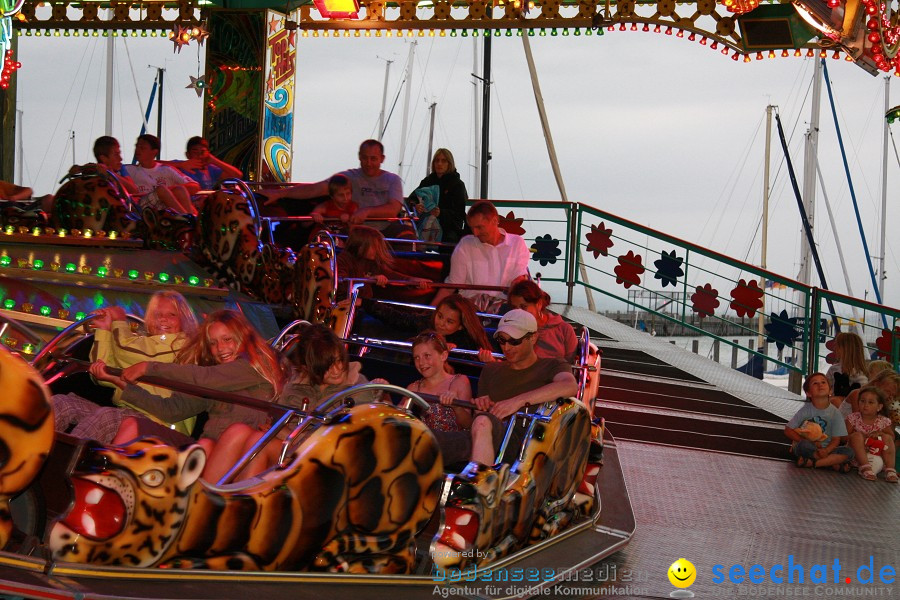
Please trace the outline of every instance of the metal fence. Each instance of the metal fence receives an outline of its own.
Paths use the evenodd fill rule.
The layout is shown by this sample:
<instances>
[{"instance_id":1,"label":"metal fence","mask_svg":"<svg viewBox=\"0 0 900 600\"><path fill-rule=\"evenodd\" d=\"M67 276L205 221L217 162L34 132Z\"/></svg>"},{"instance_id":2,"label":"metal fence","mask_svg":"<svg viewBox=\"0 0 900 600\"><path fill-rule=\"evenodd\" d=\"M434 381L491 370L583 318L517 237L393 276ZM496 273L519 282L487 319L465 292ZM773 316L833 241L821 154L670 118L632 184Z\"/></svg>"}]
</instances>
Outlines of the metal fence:
<instances>
[{"instance_id":1,"label":"metal fence","mask_svg":"<svg viewBox=\"0 0 900 600\"><path fill-rule=\"evenodd\" d=\"M522 235L532 249L532 275L540 274L542 282L561 282L567 289L567 303L572 305L576 289L588 290L589 304L596 293L610 311L620 307L643 313L671 327L672 331L705 336L760 357L789 371L801 374L817 370L831 351L830 342L839 331L854 331L863 338L868 354L889 360L896 368L900 359L900 311L813 287L581 203L513 201L495 201L505 231ZM748 339L766 341L760 344L735 340L735 332ZM778 354L766 356L768 344L773 344Z\"/></svg>"}]
</instances>

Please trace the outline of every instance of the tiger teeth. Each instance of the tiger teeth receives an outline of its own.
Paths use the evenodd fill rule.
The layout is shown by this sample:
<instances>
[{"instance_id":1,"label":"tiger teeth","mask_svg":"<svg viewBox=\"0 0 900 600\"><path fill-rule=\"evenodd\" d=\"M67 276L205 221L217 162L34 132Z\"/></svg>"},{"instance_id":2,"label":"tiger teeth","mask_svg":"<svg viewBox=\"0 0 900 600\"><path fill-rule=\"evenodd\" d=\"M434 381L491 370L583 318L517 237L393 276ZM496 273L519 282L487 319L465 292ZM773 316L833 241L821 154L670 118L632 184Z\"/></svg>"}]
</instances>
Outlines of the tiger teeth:
<instances>
[{"instance_id":1,"label":"tiger teeth","mask_svg":"<svg viewBox=\"0 0 900 600\"><path fill-rule=\"evenodd\" d=\"M103 490L98 489L94 488L86 495L84 499L85 503L90 505L94 505L98 504L101 500L104 494Z\"/></svg>"},{"instance_id":2,"label":"tiger teeth","mask_svg":"<svg viewBox=\"0 0 900 600\"><path fill-rule=\"evenodd\" d=\"M459 526L465 526L469 524L471 520L472 515L469 513L463 513L458 516L455 521L455 524Z\"/></svg>"},{"instance_id":3,"label":"tiger teeth","mask_svg":"<svg viewBox=\"0 0 900 600\"><path fill-rule=\"evenodd\" d=\"M461 534L457 533L453 533L450 539L452 546L456 548L466 548L466 540Z\"/></svg>"}]
</instances>

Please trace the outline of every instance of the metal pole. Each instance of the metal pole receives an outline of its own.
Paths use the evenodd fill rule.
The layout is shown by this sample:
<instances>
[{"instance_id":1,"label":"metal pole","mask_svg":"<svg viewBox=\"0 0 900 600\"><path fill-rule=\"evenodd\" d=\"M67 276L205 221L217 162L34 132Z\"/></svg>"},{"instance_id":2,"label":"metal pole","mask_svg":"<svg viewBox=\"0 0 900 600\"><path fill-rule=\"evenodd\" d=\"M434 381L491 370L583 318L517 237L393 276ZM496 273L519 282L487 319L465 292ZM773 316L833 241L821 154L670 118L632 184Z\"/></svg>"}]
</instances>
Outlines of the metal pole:
<instances>
[{"instance_id":1,"label":"metal pole","mask_svg":"<svg viewBox=\"0 0 900 600\"><path fill-rule=\"evenodd\" d=\"M767 269L767 246L768 224L768 210L770 187L770 167L771 133L772 114L775 107L772 105L768 105L766 111L766 135L765 150L763 204L762 221L761 260L760 265L762 269ZM766 312L766 301L765 294L762 295L763 305L758 312L758 343L762 347L764 332L764 319ZM763 276L760 279L760 289L765 290L765 280Z\"/></svg>"},{"instance_id":2,"label":"metal pole","mask_svg":"<svg viewBox=\"0 0 900 600\"><path fill-rule=\"evenodd\" d=\"M164 87L163 82L165 69L161 68L158 68L159 89L158 104L158 109L157 114L158 118L157 127L157 137L160 143L160 154L162 150L162 131L163 109L163 95Z\"/></svg>"},{"instance_id":3,"label":"metal pole","mask_svg":"<svg viewBox=\"0 0 900 600\"><path fill-rule=\"evenodd\" d=\"M113 120L114 75L114 46L116 37L109 35L107 39L106 50L106 92L105 115L105 135L112 136ZM110 7L107 12L110 19L113 17L113 11Z\"/></svg>"},{"instance_id":4,"label":"metal pole","mask_svg":"<svg viewBox=\"0 0 900 600\"><path fill-rule=\"evenodd\" d=\"M482 80L482 123L481 162L480 173L481 177L479 195L481 199L487 199L489 195L488 188L488 162L490 159L489 142L490 124L490 96L491 74L491 40L492 36L490 34L483 36L484 43L483 44L484 50Z\"/></svg>"},{"instance_id":5,"label":"metal pole","mask_svg":"<svg viewBox=\"0 0 900 600\"><path fill-rule=\"evenodd\" d=\"M405 79L406 90L402 123L401 142L399 159L398 164L398 174L403 180L403 163L407 139L408 119L411 92L413 68L414 67L415 51L418 42L413 41L410 46Z\"/></svg>"},{"instance_id":6,"label":"metal pole","mask_svg":"<svg viewBox=\"0 0 900 600\"><path fill-rule=\"evenodd\" d=\"M431 172L431 164L433 153L433 142L436 102L434 102L429 106L430 116L430 125L428 143L428 151L426 159L426 171L425 175L428 176Z\"/></svg>"},{"instance_id":7,"label":"metal pole","mask_svg":"<svg viewBox=\"0 0 900 600\"><path fill-rule=\"evenodd\" d=\"M382 103L379 118L379 123L377 139L382 142L385 125L386 102L387 98L387 91L389 80L390 67L393 61L384 59L386 63L385 66L385 75L384 79Z\"/></svg>"},{"instance_id":8,"label":"metal pole","mask_svg":"<svg viewBox=\"0 0 900 600\"><path fill-rule=\"evenodd\" d=\"M821 99L822 60L815 60L813 91L810 122L805 145L804 162L804 184L802 196L810 230L814 230L814 221L816 186L815 161L819 128L819 119ZM806 284L811 284L811 248L812 240L803 235L801 239L802 259L798 276L799 281Z\"/></svg>"},{"instance_id":9,"label":"metal pole","mask_svg":"<svg viewBox=\"0 0 900 600\"><path fill-rule=\"evenodd\" d=\"M23 126L24 111L21 109L16 109L17 122L16 127L16 157L18 161L16 179L17 185L24 186L23 180L24 159Z\"/></svg>"},{"instance_id":10,"label":"metal pole","mask_svg":"<svg viewBox=\"0 0 900 600\"><path fill-rule=\"evenodd\" d=\"M886 220L888 173L888 152L889 124L886 118L884 122L883 145L883 161L882 168L883 172L882 185L881 225L880 236L880 274L878 283L879 289L879 298L884 299L884 288L886 276L885 267L886 245ZM884 97L885 115L890 109L890 76L884 78L885 84Z\"/></svg>"},{"instance_id":11,"label":"metal pole","mask_svg":"<svg viewBox=\"0 0 900 600\"><path fill-rule=\"evenodd\" d=\"M472 117L470 133L471 137L470 154L469 163L471 168L470 179L468 185L468 189L474 191L480 180L480 158L481 154L480 145L479 127L480 123L480 111L481 105L479 101L479 90L478 86L480 79L476 74L478 70L479 58L479 49L478 38L472 37L473 46L472 86L472 108L471 113Z\"/></svg>"}]
</instances>

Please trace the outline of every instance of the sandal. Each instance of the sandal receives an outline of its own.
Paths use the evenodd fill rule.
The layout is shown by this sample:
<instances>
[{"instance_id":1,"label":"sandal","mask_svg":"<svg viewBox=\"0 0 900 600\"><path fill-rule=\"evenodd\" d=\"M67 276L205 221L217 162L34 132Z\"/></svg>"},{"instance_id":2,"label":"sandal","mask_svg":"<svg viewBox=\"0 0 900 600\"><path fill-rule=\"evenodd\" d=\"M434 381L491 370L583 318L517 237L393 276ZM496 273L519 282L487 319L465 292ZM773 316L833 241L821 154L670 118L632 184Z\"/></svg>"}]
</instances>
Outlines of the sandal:
<instances>
[{"instance_id":1,"label":"sandal","mask_svg":"<svg viewBox=\"0 0 900 600\"><path fill-rule=\"evenodd\" d=\"M845 461L845 462L838 464L832 466L832 469L837 472L846 474L852 472L852 467L849 460Z\"/></svg>"},{"instance_id":2,"label":"sandal","mask_svg":"<svg viewBox=\"0 0 900 600\"><path fill-rule=\"evenodd\" d=\"M858 468L858 472L859 476L868 481L876 481L876 476L873 472L871 465L869 463L865 463Z\"/></svg>"},{"instance_id":3,"label":"sandal","mask_svg":"<svg viewBox=\"0 0 900 600\"><path fill-rule=\"evenodd\" d=\"M898 483L899 478L897 472L894 468L884 468L885 477L885 481L893 483Z\"/></svg>"},{"instance_id":4,"label":"sandal","mask_svg":"<svg viewBox=\"0 0 900 600\"><path fill-rule=\"evenodd\" d=\"M801 456L795 461L795 465L800 468L816 468L816 459Z\"/></svg>"}]
</instances>

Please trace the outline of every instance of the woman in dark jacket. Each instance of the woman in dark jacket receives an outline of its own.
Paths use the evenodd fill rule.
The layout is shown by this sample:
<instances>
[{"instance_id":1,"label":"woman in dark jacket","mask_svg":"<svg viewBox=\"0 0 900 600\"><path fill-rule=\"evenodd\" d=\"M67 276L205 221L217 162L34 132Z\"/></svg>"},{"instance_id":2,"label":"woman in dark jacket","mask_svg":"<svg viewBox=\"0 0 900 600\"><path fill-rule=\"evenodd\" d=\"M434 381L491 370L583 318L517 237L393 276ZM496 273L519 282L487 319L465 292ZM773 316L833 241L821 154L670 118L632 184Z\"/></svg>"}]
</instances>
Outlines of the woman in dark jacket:
<instances>
[{"instance_id":1,"label":"woman in dark jacket","mask_svg":"<svg viewBox=\"0 0 900 600\"><path fill-rule=\"evenodd\" d=\"M466 221L466 212L467 190L456 169L452 153L447 148L440 148L435 151L431 165L432 172L423 179L418 187L422 188L437 185L440 190L440 197L436 214L442 230L441 242L456 243L465 235L470 233Z\"/></svg>"}]
</instances>

